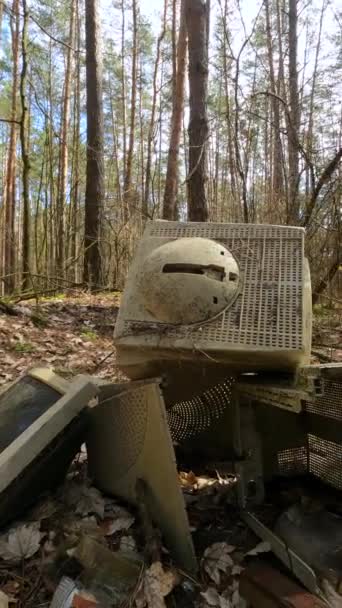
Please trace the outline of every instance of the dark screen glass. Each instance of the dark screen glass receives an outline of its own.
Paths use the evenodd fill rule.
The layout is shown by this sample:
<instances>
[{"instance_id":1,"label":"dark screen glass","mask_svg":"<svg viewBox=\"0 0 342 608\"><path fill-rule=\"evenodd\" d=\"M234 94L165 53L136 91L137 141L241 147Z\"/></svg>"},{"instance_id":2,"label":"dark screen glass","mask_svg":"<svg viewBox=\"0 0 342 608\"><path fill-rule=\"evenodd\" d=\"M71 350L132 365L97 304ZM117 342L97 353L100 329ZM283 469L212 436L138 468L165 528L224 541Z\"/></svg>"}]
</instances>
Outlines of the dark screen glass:
<instances>
[{"instance_id":1,"label":"dark screen glass","mask_svg":"<svg viewBox=\"0 0 342 608\"><path fill-rule=\"evenodd\" d=\"M62 395L49 386L31 377L26 376L3 393L0 397L0 453L5 449L36 420L50 408Z\"/></svg>"}]
</instances>

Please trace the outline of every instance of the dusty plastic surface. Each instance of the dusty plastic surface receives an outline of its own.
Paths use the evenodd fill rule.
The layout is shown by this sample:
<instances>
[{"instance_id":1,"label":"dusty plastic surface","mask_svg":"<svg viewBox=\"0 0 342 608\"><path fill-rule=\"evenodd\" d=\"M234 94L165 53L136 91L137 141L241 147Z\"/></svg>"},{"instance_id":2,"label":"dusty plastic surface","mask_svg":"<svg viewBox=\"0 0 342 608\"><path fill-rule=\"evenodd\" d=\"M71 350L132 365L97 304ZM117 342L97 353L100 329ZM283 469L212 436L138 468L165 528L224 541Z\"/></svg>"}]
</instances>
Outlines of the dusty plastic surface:
<instances>
[{"instance_id":1,"label":"dusty plastic surface","mask_svg":"<svg viewBox=\"0 0 342 608\"><path fill-rule=\"evenodd\" d=\"M143 479L148 488L147 497L147 507L152 517L163 533L167 546L173 557L183 569L194 572L197 566L186 511L177 473L175 458L162 397L158 384L150 381L143 384L128 383L119 394L113 389L114 396L110 398L106 389L104 401L101 405L101 391L99 405L89 410L90 423L87 442L89 473L99 487L104 491L136 504L136 484L138 479Z\"/></svg>"},{"instance_id":2,"label":"dusty plastic surface","mask_svg":"<svg viewBox=\"0 0 342 608\"><path fill-rule=\"evenodd\" d=\"M66 393L61 392L63 381L51 373L40 373L36 370L13 384L1 394L0 401L0 521L2 525L34 501L43 491L51 488L61 480L71 460L85 439L87 418L81 415L89 401L97 392L96 387L86 378L79 378L72 383L68 383ZM52 381L58 390L51 388ZM45 385L45 378L49 383Z\"/></svg>"},{"instance_id":3,"label":"dusty plastic surface","mask_svg":"<svg viewBox=\"0 0 342 608\"><path fill-rule=\"evenodd\" d=\"M230 252L222 245L212 240L200 238L181 238L157 247L146 259L141 274L138 289L142 295L147 311L151 313L157 321L174 324L190 324L209 320L216 316L232 303L238 294L239 282L239 268L236 261Z\"/></svg>"},{"instance_id":4,"label":"dusty plastic surface","mask_svg":"<svg viewBox=\"0 0 342 608\"><path fill-rule=\"evenodd\" d=\"M220 368L240 372L274 369L291 370L308 362L311 345L311 289L309 268L304 256L304 230L296 227L257 225L162 222L148 222L129 274L114 334L119 365L131 379L145 378L166 373L170 376L170 384L176 382L177 370L186 377L195 366L200 376L209 367L208 379L212 377L211 372ZM238 266L238 293L232 297L226 307L213 317L214 301L206 308L207 320L198 321L200 314L197 309L197 303L203 303L205 295L196 296L196 290L191 291L195 280L208 284L208 277L185 272L177 264L189 264L190 255L181 249L177 261L165 262L158 257L165 247L175 248L175 243L192 238L209 240L231 253ZM187 312L182 325L179 320L183 304L170 296L170 284L163 283L172 279L175 283L175 292L185 299ZM198 265L205 265L205 256L211 262L210 253L204 250L191 258L190 269L198 257ZM152 272L148 262L155 256L160 260ZM161 271L170 264L172 273ZM151 271L151 275L147 283L145 274ZM155 285L151 285L151 277L156 276ZM183 285L190 285L183 294ZM192 298L193 312L189 311ZM150 298L156 304L151 306ZM212 293L205 287L206 293Z\"/></svg>"},{"instance_id":5,"label":"dusty plastic surface","mask_svg":"<svg viewBox=\"0 0 342 608\"><path fill-rule=\"evenodd\" d=\"M310 508L303 505L296 504L281 515L276 524L275 532L286 544L290 548L310 566L311 566L318 576L336 584L342 579L342 517L328 511L323 507Z\"/></svg>"},{"instance_id":6,"label":"dusty plastic surface","mask_svg":"<svg viewBox=\"0 0 342 608\"><path fill-rule=\"evenodd\" d=\"M0 393L0 454L15 439L22 433L40 416L44 413L68 390L70 383L61 378L51 370L47 368L33 368L24 376L3 389Z\"/></svg>"}]
</instances>

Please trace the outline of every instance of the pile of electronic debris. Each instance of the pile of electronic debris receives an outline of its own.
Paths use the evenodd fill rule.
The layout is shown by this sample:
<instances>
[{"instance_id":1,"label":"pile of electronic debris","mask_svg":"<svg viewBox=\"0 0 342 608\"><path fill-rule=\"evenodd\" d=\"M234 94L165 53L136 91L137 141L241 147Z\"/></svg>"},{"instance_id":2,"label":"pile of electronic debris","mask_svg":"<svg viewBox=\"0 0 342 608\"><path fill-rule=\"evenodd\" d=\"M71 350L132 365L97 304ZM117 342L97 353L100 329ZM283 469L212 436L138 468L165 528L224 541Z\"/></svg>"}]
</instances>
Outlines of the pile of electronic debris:
<instances>
[{"instance_id":1,"label":"pile of electronic debris","mask_svg":"<svg viewBox=\"0 0 342 608\"><path fill-rule=\"evenodd\" d=\"M32 369L1 393L0 400L1 475L0 600L4 606L50 606L56 608L135 605L140 606L165 606L164 597L172 593L179 605L224 606L244 606L239 590L239 580L245 562L255 554L255 536L245 533L234 505L235 476L197 476L193 473L178 474L159 385L154 381L112 384L82 376L68 383L49 369ZM256 554L266 547L257 547Z\"/></svg>"},{"instance_id":2,"label":"pile of electronic debris","mask_svg":"<svg viewBox=\"0 0 342 608\"><path fill-rule=\"evenodd\" d=\"M131 381L115 385L88 377L79 377L67 384L48 370L34 370L2 394L0 404L0 521L6 524L43 491L49 491L64 479L69 463L85 440L87 446L89 475L96 488L85 486L96 501L112 495L137 509L143 532L142 556L126 556L125 551L106 557L88 530L65 550L73 564L83 565L84 581L76 567L76 574L63 579L51 606L120 605L125 601L140 606L165 606L164 598L175 588L183 591L176 605L243 606L242 594L251 606L341 606L342 602L340 583L342 576L340 491L342 487L342 364L310 365L312 311L309 267L304 256L304 230L295 227L149 222L129 275L115 331L115 340L119 365ZM205 471L216 476L216 484L206 480L204 503L196 494L203 480L190 471ZM275 556L265 564L252 564L244 571L245 562L266 549ZM131 594L128 598L108 581L115 570ZM24 544L8 532L7 547ZM261 546L253 551L253 538L250 529L261 539ZM73 511L81 500L79 487L74 497ZM179 478L175 458L187 473ZM205 588L198 586L199 567L204 578ZM247 536L235 544L236 530ZM85 517L94 517L95 510L89 510ZM194 540L203 547L195 552ZM98 565L107 564L100 576Z\"/></svg>"}]
</instances>

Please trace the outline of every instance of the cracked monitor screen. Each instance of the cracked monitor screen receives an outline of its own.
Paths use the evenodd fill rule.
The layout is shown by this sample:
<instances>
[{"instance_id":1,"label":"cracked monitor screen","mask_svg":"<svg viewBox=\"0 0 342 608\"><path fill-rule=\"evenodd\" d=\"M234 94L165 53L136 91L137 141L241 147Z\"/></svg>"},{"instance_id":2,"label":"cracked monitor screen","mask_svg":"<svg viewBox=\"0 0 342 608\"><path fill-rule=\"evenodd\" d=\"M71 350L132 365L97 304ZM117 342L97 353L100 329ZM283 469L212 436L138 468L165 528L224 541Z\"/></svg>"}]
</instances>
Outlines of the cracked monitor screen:
<instances>
[{"instance_id":1,"label":"cracked monitor screen","mask_svg":"<svg viewBox=\"0 0 342 608\"><path fill-rule=\"evenodd\" d=\"M48 385L43 383L36 379L29 376L25 376L0 395L0 454L31 425L36 420L61 398L61 394Z\"/></svg>"}]
</instances>

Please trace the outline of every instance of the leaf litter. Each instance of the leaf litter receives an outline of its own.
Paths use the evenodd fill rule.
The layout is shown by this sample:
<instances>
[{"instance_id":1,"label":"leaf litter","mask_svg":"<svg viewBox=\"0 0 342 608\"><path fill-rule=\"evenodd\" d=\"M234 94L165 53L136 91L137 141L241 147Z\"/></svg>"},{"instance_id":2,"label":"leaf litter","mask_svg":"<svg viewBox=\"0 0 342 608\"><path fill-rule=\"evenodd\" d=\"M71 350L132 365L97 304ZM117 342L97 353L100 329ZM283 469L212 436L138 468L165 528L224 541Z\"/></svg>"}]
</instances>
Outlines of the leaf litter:
<instances>
[{"instance_id":1,"label":"leaf litter","mask_svg":"<svg viewBox=\"0 0 342 608\"><path fill-rule=\"evenodd\" d=\"M11 562L16 563L20 562L24 559L32 558L40 549L40 543L43 535L40 531L40 522L34 522L36 523L20 524L15 527L10 529L9 532L0 537L0 557L6 562Z\"/></svg>"},{"instance_id":2,"label":"leaf litter","mask_svg":"<svg viewBox=\"0 0 342 608\"><path fill-rule=\"evenodd\" d=\"M114 380L124 378L115 365L115 353L113 353L113 330L119 302L119 293L114 293L95 296L80 292L71 297L58 297L40 301L38 307L34 301L25 302L25 306L16 306L17 316L0 314L0 350L3 354L0 371L0 386L15 379L29 367L49 365L62 375L69 376L76 373L92 373L101 361L106 359L96 372L98 376ZM43 325L35 323L37 318L45 320ZM89 341L89 331L93 333Z\"/></svg>"},{"instance_id":3,"label":"leaf litter","mask_svg":"<svg viewBox=\"0 0 342 608\"><path fill-rule=\"evenodd\" d=\"M219 585L221 581L221 574L231 570L234 566L234 562L230 554L235 550L235 547L223 542L216 542L205 550L203 558L203 566L205 571L214 582Z\"/></svg>"},{"instance_id":4,"label":"leaf litter","mask_svg":"<svg viewBox=\"0 0 342 608\"><path fill-rule=\"evenodd\" d=\"M73 474L68 475L64 483L54 495L49 495L28 512L27 521L14 524L8 532L0 537L0 588L10 592L11 603L8 608L34 608L39 605L49 608L54 593L64 575L76 578L73 570L77 548L84 537L102 545L115 553L119 551L138 556L144 552L143 536L139 521L131 510L112 497L107 497L91 484L85 474L86 461L76 458L72 466ZM129 603L137 608L166 608L166 598L178 589L178 593L182 592L185 580L195 590L193 600L185 605L201 608L244 608L239 592L239 577L243 569L241 559L255 543L240 546L223 541L213 543L208 540L203 548L198 549L198 554L202 584L193 582L175 568L167 551L161 551L161 561L154 562L142 572L140 582ZM227 504L215 505L216 524L223 534L235 538L231 520L228 516L228 526L223 531L223 526L227 519ZM190 506L189 513L190 521L200 513L202 517L205 512L201 507L201 493L199 489L195 503ZM211 522L196 526L196 534L208 531L210 539L213 527ZM77 601L84 607L87 596L80 592ZM235 517L233 527L237 530L241 530ZM202 489L204 501L208 498L206 491ZM4 572L1 567L2 563L7 566ZM21 575L23 562L25 575ZM39 579L40 585L34 584Z\"/></svg>"}]
</instances>

